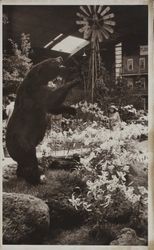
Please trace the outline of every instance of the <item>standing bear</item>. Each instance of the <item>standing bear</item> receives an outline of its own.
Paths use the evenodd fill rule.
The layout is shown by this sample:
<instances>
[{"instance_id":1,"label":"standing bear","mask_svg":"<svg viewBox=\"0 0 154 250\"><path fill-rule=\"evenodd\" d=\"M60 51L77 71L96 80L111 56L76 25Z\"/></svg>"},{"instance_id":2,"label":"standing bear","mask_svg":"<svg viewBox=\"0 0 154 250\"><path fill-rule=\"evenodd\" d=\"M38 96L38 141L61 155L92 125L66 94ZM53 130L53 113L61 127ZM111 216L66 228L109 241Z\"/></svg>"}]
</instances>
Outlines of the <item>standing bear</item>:
<instances>
[{"instance_id":1,"label":"standing bear","mask_svg":"<svg viewBox=\"0 0 154 250\"><path fill-rule=\"evenodd\" d=\"M23 81L18 89L13 112L11 117L8 123L6 135L6 145L9 153L12 158L18 163L17 170L17 176L22 177L28 182L34 185L40 183L40 172L38 166L38 161L36 155L36 146L41 142L44 137L46 129L47 123L47 113L54 114L59 114L68 113L73 115L76 113L74 108L68 106L62 105L70 89L75 86L79 82L73 81L64 85L57 89L53 90L48 86L48 82L52 80L62 73L64 68L62 65L63 59L60 57L45 60L39 63L32 68Z\"/></svg>"}]
</instances>

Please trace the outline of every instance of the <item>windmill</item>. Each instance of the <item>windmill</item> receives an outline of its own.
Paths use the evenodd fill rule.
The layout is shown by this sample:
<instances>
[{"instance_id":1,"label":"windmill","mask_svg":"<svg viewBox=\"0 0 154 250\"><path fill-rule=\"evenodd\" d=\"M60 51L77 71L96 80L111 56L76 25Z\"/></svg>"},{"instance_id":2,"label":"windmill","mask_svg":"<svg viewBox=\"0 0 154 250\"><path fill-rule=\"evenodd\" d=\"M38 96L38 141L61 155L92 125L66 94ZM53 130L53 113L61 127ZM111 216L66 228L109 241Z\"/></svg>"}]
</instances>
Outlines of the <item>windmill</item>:
<instances>
[{"instance_id":1,"label":"windmill","mask_svg":"<svg viewBox=\"0 0 154 250\"><path fill-rule=\"evenodd\" d=\"M81 6L80 5L79 10L76 14L79 19L76 22L76 24L82 26L79 28L79 32L83 33L83 38L90 41L91 49L91 51L89 63L89 72L88 81L91 87L91 99L93 103L94 95L94 91L95 83L101 68L100 44L100 42L101 44L104 40L109 39L110 35L114 32L113 28L116 24L114 20L113 21L114 15L114 14L110 12L110 7L105 7L102 5L100 6ZM88 84L87 89L89 89L89 85Z\"/></svg>"}]
</instances>

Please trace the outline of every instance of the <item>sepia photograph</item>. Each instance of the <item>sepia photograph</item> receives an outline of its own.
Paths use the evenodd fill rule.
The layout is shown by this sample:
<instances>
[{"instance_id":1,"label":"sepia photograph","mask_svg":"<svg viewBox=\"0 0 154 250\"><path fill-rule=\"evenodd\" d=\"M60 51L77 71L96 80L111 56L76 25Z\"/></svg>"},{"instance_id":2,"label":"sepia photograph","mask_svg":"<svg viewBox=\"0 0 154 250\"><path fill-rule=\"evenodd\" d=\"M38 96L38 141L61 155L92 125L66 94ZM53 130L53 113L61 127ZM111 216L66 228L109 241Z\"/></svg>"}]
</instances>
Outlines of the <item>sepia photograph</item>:
<instances>
[{"instance_id":1,"label":"sepia photograph","mask_svg":"<svg viewBox=\"0 0 154 250\"><path fill-rule=\"evenodd\" d=\"M3 188L2 199L3 206L2 211L3 220L2 225L3 245L47 245L120 246L148 246L148 240L148 116L149 112L148 99L149 75L148 5L105 5L102 0L102 5L60 5L2 4L2 96L2 184Z\"/></svg>"}]
</instances>

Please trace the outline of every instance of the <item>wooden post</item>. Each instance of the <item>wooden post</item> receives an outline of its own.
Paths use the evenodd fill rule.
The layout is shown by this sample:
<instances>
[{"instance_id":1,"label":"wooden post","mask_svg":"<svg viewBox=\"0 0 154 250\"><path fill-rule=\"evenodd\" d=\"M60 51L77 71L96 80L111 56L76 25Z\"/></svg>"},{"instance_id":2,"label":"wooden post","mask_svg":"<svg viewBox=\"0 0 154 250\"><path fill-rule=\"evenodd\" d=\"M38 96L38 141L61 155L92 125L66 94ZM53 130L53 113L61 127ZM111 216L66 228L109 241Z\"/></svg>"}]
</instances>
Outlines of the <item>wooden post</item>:
<instances>
[{"instance_id":1,"label":"wooden post","mask_svg":"<svg viewBox=\"0 0 154 250\"><path fill-rule=\"evenodd\" d=\"M100 49L99 45L99 41L97 41L97 50L98 62L98 66L99 72L100 74L101 62Z\"/></svg>"},{"instance_id":2,"label":"wooden post","mask_svg":"<svg viewBox=\"0 0 154 250\"><path fill-rule=\"evenodd\" d=\"M97 62L97 58L98 54L97 56L96 43L95 46L95 84L98 76L97 72L98 74L97 66L98 68Z\"/></svg>"},{"instance_id":3,"label":"wooden post","mask_svg":"<svg viewBox=\"0 0 154 250\"><path fill-rule=\"evenodd\" d=\"M95 76L94 63L95 63L94 60L94 42L92 42L92 83L91 90L92 88L91 98L92 104L94 100L94 90L95 80Z\"/></svg>"},{"instance_id":4,"label":"wooden post","mask_svg":"<svg viewBox=\"0 0 154 250\"><path fill-rule=\"evenodd\" d=\"M86 84L85 75L83 71L83 76L84 90L84 97L86 101L87 99L87 91Z\"/></svg>"},{"instance_id":5,"label":"wooden post","mask_svg":"<svg viewBox=\"0 0 154 250\"><path fill-rule=\"evenodd\" d=\"M100 67L101 61L99 47L99 42L97 40L93 40L92 42L91 40L91 54L89 64L89 82L90 84L89 89L91 89L91 101L93 104L94 100L94 93L95 83L98 76L98 71L100 71Z\"/></svg>"}]
</instances>

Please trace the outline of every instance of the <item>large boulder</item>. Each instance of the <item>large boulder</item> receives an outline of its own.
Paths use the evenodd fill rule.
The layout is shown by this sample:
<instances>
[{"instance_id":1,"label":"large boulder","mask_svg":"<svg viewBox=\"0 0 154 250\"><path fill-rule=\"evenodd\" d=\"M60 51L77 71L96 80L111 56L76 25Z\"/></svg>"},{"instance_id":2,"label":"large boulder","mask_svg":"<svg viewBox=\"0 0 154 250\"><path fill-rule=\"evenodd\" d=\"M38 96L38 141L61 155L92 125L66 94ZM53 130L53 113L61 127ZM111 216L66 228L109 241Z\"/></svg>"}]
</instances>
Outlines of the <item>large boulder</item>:
<instances>
[{"instance_id":1,"label":"large boulder","mask_svg":"<svg viewBox=\"0 0 154 250\"><path fill-rule=\"evenodd\" d=\"M48 232L50 224L49 208L42 200L37 198L30 195L14 193L3 193L3 244L36 244L41 243L44 238Z\"/></svg>"},{"instance_id":2,"label":"large boulder","mask_svg":"<svg viewBox=\"0 0 154 250\"><path fill-rule=\"evenodd\" d=\"M123 228L120 232L116 239L111 242L110 245L129 245L127 246L132 245L146 245L146 240L143 238L138 237L136 234L135 230L134 230L130 228Z\"/></svg>"}]
</instances>

